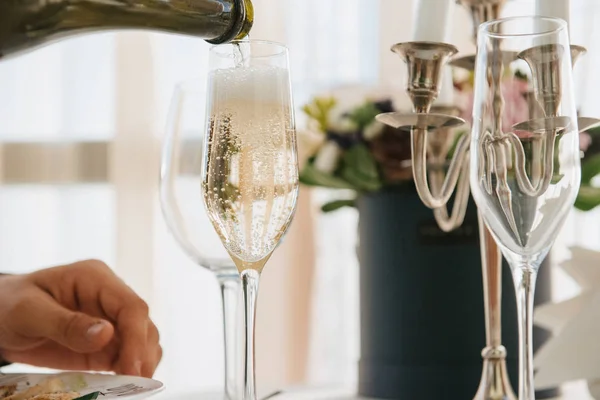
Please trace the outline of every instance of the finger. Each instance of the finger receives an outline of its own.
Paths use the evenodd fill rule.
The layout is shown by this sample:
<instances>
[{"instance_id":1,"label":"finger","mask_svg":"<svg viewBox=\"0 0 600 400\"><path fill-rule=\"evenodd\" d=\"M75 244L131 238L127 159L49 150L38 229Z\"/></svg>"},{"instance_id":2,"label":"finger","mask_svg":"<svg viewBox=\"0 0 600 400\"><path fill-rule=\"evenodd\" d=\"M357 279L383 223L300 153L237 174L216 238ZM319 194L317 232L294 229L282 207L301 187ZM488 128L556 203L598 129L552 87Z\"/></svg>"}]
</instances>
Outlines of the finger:
<instances>
[{"instance_id":1,"label":"finger","mask_svg":"<svg viewBox=\"0 0 600 400\"><path fill-rule=\"evenodd\" d=\"M155 351L154 356L154 366L150 371L150 368L147 372L147 375L144 375L144 377L152 378L157 369L159 365L163 355L163 351L162 346L158 345L158 346Z\"/></svg>"},{"instance_id":2,"label":"finger","mask_svg":"<svg viewBox=\"0 0 600 400\"><path fill-rule=\"evenodd\" d=\"M147 358L142 367L142 376L149 378L153 376L162 358L162 349L159 343L160 339L159 331L156 326L152 321L149 321L148 335L147 344Z\"/></svg>"},{"instance_id":3,"label":"finger","mask_svg":"<svg viewBox=\"0 0 600 400\"><path fill-rule=\"evenodd\" d=\"M67 309L58 304L51 296L44 293L40 293L26 299L16 307L13 322L16 331L23 336L38 339L49 339L75 352L86 353L98 351L109 342L114 333L114 327L107 321L92 317L80 312L75 312Z\"/></svg>"},{"instance_id":4,"label":"finger","mask_svg":"<svg viewBox=\"0 0 600 400\"><path fill-rule=\"evenodd\" d=\"M1 353L2 358L13 363L20 363L54 369L69 370L106 371L111 371L118 352L118 344L112 341L99 352L86 354L73 351L55 342L49 341L29 351L14 351L6 350Z\"/></svg>"},{"instance_id":5,"label":"finger","mask_svg":"<svg viewBox=\"0 0 600 400\"><path fill-rule=\"evenodd\" d=\"M141 376L143 364L146 358L146 354L148 327L148 309L144 302L138 302L131 305L123 304L121 311L118 315L116 323L121 343L117 362L117 366L122 374L137 376Z\"/></svg>"},{"instance_id":6,"label":"finger","mask_svg":"<svg viewBox=\"0 0 600 400\"><path fill-rule=\"evenodd\" d=\"M83 284L76 287L87 290L78 290L78 296L84 304L94 304L109 320L113 322L121 344L117 361L115 367L120 373L137 376L141 375L142 365L146 358L146 353L148 322L148 306L141 298L103 263L98 261L92 260L80 263L87 265L80 271L86 271L87 280L83 275L79 280ZM97 279L89 280L89 275L97 276Z\"/></svg>"},{"instance_id":7,"label":"finger","mask_svg":"<svg viewBox=\"0 0 600 400\"><path fill-rule=\"evenodd\" d=\"M117 279L114 273L105 263L95 260L86 260L58 267L44 269L33 273L30 277L36 285L48 293L61 304L70 309L79 311L93 316L104 317L104 313L99 304L99 292L113 280Z\"/></svg>"}]
</instances>

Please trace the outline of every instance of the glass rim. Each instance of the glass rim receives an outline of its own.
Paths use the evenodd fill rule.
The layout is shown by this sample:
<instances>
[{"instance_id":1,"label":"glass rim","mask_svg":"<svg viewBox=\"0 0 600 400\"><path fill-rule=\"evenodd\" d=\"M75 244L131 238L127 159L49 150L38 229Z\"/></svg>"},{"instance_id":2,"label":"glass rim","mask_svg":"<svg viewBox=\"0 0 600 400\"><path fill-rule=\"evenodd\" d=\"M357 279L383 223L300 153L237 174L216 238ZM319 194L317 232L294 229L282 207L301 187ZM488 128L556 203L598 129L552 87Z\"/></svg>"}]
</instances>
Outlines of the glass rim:
<instances>
[{"instance_id":1,"label":"glass rim","mask_svg":"<svg viewBox=\"0 0 600 400\"><path fill-rule=\"evenodd\" d=\"M567 22L561 18L533 15L528 16L519 16L503 18L488 21L481 24L478 29L478 35L481 34L494 38L507 38L516 37L539 36L543 36L555 34L567 28ZM552 22L558 25L555 28L542 30L540 32L518 33L513 33L491 32L489 28L505 23L516 21L519 20L542 21Z\"/></svg>"},{"instance_id":2,"label":"glass rim","mask_svg":"<svg viewBox=\"0 0 600 400\"><path fill-rule=\"evenodd\" d=\"M286 55L289 51L287 46L280 42L258 39L241 39L235 40L226 43L211 45L209 48L209 52L214 54L214 50L239 43L249 43L274 47L280 49L280 52L268 55L260 56L255 56L252 58L272 57L282 55ZM188 93L200 93L204 94L206 91L205 79L201 78L188 78L175 83L174 88L174 94L185 92Z\"/></svg>"},{"instance_id":3,"label":"glass rim","mask_svg":"<svg viewBox=\"0 0 600 400\"><path fill-rule=\"evenodd\" d=\"M275 52L272 54L264 56L251 56L251 58L257 58L272 57L277 56L288 53L288 47L284 44L280 42L273 41L260 39L249 39L245 38L231 41L227 43L213 45L209 47L209 53L219 55L216 50L223 48L232 46L239 43L249 43L253 45L268 46L275 48L279 48L280 52Z\"/></svg>"}]
</instances>

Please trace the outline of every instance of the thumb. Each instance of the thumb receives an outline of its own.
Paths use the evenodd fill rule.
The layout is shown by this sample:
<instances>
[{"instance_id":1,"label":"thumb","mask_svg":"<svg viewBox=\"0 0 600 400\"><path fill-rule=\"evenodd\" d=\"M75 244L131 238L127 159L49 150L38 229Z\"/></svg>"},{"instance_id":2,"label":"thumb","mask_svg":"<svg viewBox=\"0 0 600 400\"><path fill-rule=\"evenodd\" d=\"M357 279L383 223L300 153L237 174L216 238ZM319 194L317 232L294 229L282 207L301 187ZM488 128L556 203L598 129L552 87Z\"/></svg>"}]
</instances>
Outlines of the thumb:
<instances>
[{"instance_id":1,"label":"thumb","mask_svg":"<svg viewBox=\"0 0 600 400\"><path fill-rule=\"evenodd\" d=\"M23 335L43 339L49 339L76 352L87 353L98 351L104 347L111 339L114 333L114 328L110 322L97 318L92 317L86 314L69 310L63 307L50 297L41 296L33 303L28 316L23 316L26 320L21 329Z\"/></svg>"}]
</instances>

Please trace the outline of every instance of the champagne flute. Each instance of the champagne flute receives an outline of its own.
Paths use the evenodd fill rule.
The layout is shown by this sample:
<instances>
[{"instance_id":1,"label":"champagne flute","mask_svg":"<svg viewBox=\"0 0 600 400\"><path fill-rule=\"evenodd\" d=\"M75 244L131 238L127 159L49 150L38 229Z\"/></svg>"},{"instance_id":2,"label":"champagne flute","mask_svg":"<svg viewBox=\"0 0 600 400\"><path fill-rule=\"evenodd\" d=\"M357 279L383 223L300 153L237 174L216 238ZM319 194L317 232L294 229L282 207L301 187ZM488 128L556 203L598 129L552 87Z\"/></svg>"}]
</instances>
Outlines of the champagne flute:
<instances>
[{"instance_id":1,"label":"champagne flute","mask_svg":"<svg viewBox=\"0 0 600 400\"><path fill-rule=\"evenodd\" d=\"M270 42L250 40L211 47L209 59L210 64L204 161L202 187L206 209L216 231L240 273L245 309L245 344L243 378L243 400L256 400L254 364L254 326L257 295L261 272L291 223L295 211L299 187L297 149L287 50L283 45Z\"/></svg>"},{"instance_id":2,"label":"champagne flute","mask_svg":"<svg viewBox=\"0 0 600 400\"><path fill-rule=\"evenodd\" d=\"M190 81L177 85L171 104L161 162L160 181L160 203L165 221L175 239L189 257L197 264L213 272L220 286L223 316L224 354L225 365L224 384L224 394L217 395L218 399L235 400L239 398L239 391L236 356L238 303L240 288L240 282L237 270L215 232L203 208L201 191L202 179L204 124L204 114L198 111L205 109L206 93L204 82Z\"/></svg>"},{"instance_id":3,"label":"champagne flute","mask_svg":"<svg viewBox=\"0 0 600 400\"><path fill-rule=\"evenodd\" d=\"M531 400L535 398L534 386L532 340L533 302L536 278L539 267L551 248L576 198L580 182L579 140L576 109L574 101L569 40L566 22L557 18L535 17L517 17L486 22L479 27L475 82L475 91L471 145L471 191L482 216L511 267L517 299L519 326L519 400ZM515 76L516 69L529 75L535 98L543 115L539 118L517 113L509 116L509 106L526 93L513 93L507 88L520 85L505 85L507 77ZM517 57L507 64L505 55L516 51Z\"/></svg>"}]
</instances>

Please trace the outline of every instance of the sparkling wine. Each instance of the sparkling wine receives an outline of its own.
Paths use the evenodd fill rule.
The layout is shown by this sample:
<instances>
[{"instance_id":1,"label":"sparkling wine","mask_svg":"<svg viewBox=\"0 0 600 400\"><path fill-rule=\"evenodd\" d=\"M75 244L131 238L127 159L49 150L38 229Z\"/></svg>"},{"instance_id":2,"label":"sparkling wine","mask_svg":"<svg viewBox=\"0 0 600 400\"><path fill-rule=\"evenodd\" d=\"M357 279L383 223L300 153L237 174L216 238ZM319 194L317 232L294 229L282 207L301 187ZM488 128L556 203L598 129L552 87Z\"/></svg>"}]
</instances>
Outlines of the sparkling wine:
<instances>
[{"instance_id":1,"label":"sparkling wine","mask_svg":"<svg viewBox=\"0 0 600 400\"><path fill-rule=\"evenodd\" d=\"M209 78L210 103L208 107L209 120L203 189L205 205L212 223L240 271L247 269L261 270L291 222L298 193L298 177L295 130L291 113L288 72L284 69L262 66L248 68L239 67L214 71Z\"/></svg>"}]
</instances>

